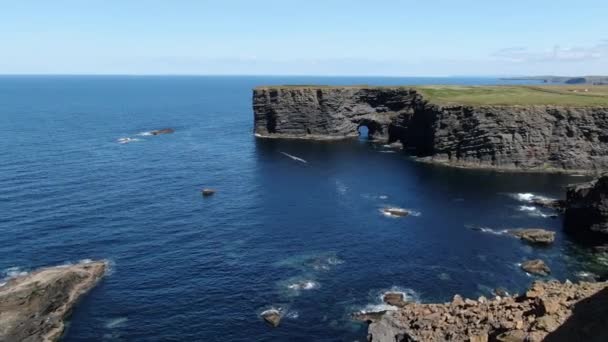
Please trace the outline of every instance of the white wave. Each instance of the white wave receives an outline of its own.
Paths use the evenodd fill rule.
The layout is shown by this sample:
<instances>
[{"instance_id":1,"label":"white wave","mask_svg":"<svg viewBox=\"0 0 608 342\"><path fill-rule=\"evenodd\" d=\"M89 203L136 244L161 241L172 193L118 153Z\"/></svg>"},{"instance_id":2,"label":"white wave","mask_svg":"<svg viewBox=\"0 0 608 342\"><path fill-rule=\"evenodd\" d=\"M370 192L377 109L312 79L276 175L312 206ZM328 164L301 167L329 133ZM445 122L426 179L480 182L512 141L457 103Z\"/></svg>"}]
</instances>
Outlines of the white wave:
<instances>
[{"instance_id":1,"label":"white wave","mask_svg":"<svg viewBox=\"0 0 608 342\"><path fill-rule=\"evenodd\" d=\"M530 203L536 200L537 201L550 201L555 199L548 197L532 193L510 193L512 194L508 194L508 195L517 200L521 202L525 202Z\"/></svg>"},{"instance_id":2,"label":"white wave","mask_svg":"<svg viewBox=\"0 0 608 342\"><path fill-rule=\"evenodd\" d=\"M408 216L412 216L417 217L421 215L421 213L417 211L410 209L395 207L388 207L384 208L381 208L380 211L383 215L387 217L396 218ZM393 212L397 211L407 213L404 215L400 215L391 213L392 210Z\"/></svg>"},{"instance_id":3,"label":"white wave","mask_svg":"<svg viewBox=\"0 0 608 342\"><path fill-rule=\"evenodd\" d=\"M383 150L378 152L382 153L396 153L395 151L389 150Z\"/></svg>"},{"instance_id":4,"label":"white wave","mask_svg":"<svg viewBox=\"0 0 608 342\"><path fill-rule=\"evenodd\" d=\"M392 286L391 288L378 291L374 297L374 302L366 305L362 308L356 311L363 314L370 313L375 313L385 311L393 311L398 309L397 307L388 304L384 302L384 298L387 293L396 293L401 294L405 302L419 302L419 295L412 289L408 288L404 288L397 286Z\"/></svg>"},{"instance_id":5,"label":"white wave","mask_svg":"<svg viewBox=\"0 0 608 342\"><path fill-rule=\"evenodd\" d=\"M145 131L147 132L141 132L135 135L140 136L151 136L154 134L150 131Z\"/></svg>"},{"instance_id":6,"label":"white wave","mask_svg":"<svg viewBox=\"0 0 608 342\"><path fill-rule=\"evenodd\" d=\"M117 317L119 318L114 318L107 321L104 326L109 329L119 328L125 326L128 319L127 317Z\"/></svg>"},{"instance_id":7,"label":"white wave","mask_svg":"<svg viewBox=\"0 0 608 342\"><path fill-rule=\"evenodd\" d=\"M317 289L321 286L318 282L311 280L306 280L297 282L286 285L289 289L297 291L304 290L310 290Z\"/></svg>"},{"instance_id":8,"label":"white wave","mask_svg":"<svg viewBox=\"0 0 608 342\"><path fill-rule=\"evenodd\" d=\"M342 181L338 180L336 180L335 183L336 189L340 194L344 194L347 192L348 188Z\"/></svg>"},{"instance_id":9,"label":"white wave","mask_svg":"<svg viewBox=\"0 0 608 342\"><path fill-rule=\"evenodd\" d=\"M29 273L28 272L23 270L19 267L12 267L5 269L4 272L3 272L7 279L8 278L13 278L18 277L25 276Z\"/></svg>"},{"instance_id":10,"label":"white wave","mask_svg":"<svg viewBox=\"0 0 608 342\"><path fill-rule=\"evenodd\" d=\"M298 157L284 152L279 152L282 154L292 159L303 163L307 163L307 161L303 159Z\"/></svg>"},{"instance_id":11,"label":"white wave","mask_svg":"<svg viewBox=\"0 0 608 342\"><path fill-rule=\"evenodd\" d=\"M508 230L504 229L500 230L493 229L488 227L467 225L467 227L473 230L479 231L485 233L487 233L495 235L503 235L508 233Z\"/></svg>"},{"instance_id":12,"label":"white wave","mask_svg":"<svg viewBox=\"0 0 608 342\"><path fill-rule=\"evenodd\" d=\"M94 261L91 259L86 258L88 259L83 259L79 261L79 263L86 264L92 263Z\"/></svg>"},{"instance_id":13,"label":"white wave","mask_svg":"<svg viewBox=\"0 0 608 342\"><path fill-rule=\"evenodd\" d=\"M523 205L521 206L519 206L519 210L522 211L536 211L537 209L537 208L533 206L529 206Z\"/></svg>"},{"instance_id":14,"label":"white wave","mask_svg":"<svg viewBox=\"0 0 608 342\"><path fill-rule=\"evenodd\" d=\"M288 319L298 319L299 317L299 313L296 311L289 311L285 313L284 317Z\"/></svg>"},{"instance_id":15,"label":"white wave","mask_svg":"<svg viewBox=\"0 0 608 342\"><path fill-rule=\"evenodd\" d=\"M380 199L384 200L389 198L387 197L389 196L384 195L380 195L379 198Z\"/></svg>"},{"instance_id":16,"label":"white wave","mask_svg":"<svg viewBox=\"0 0 608 342\"><path fill-rule=\"evenodd\" d=\"M127 137L122 137L124 138L120 138L116 141L120 144L125 144L133 142L140 141L140 139Z\"/></svg>"}]
</instances>

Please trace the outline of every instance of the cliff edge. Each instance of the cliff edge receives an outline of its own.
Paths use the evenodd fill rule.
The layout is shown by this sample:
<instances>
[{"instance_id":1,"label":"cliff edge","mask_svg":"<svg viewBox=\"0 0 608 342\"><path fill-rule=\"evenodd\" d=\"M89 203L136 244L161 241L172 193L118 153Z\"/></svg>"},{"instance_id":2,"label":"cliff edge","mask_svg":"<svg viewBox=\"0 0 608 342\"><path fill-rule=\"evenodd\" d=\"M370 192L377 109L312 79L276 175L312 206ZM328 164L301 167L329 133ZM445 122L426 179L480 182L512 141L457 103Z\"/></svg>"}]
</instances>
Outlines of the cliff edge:
<instances>
[{"instance_id":1,"label":"cliff edge","mask_svg":"<svg viewBox=\"0 0 608 342\"><path fill-rule=\"evenodd\" d=\"M26 275L11 279L4 285L0 287L0 341L57 341L62 335L64 328L64 321L69 315L73 307L81 297L93 287L105 273L107 266L106 261L98 261L70 265L44 268Z\"/></svg>"},{"instance_id":2,"label":"cliff edge","mask_svg":"<svg viewBox=\"0 0 608 342\"><path fill-rule=\"evenodd\" d=\"M608 168L608 87L596 86L591 92L576 88L542 87L375 87L280 86L255 88L253 92L254 130L256 136L268 138L337 139L356 137L361 126L367 126L370 138L382 142L400 141L408 152L425 161L465 167L486 167L502 169L540 171L598 172Z\"/></svg>"}]
</instances>

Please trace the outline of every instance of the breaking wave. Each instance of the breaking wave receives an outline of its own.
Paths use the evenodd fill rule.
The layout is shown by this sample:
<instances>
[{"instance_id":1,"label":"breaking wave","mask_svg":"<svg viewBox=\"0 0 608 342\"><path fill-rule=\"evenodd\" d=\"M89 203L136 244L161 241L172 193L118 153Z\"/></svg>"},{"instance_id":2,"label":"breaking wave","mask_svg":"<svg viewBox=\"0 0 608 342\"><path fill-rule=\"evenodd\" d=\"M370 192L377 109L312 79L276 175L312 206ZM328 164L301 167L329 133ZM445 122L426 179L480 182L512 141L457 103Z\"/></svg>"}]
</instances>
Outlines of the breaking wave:
<instances>
[{"instance_id":1,"label":"breaking wave","mask_svg":"<svg viewBox=\"0 0 608 342\"><path fill-rule=\"evenodd\" d=\"M123 137L121 138L120 138L116 141L120 144L125 144L138 141L141 141L141 139L127 137Z\"/></svg>"},{"instance_id":2,"label":"breaking wave","mask_svg":"<svg viewBox=\"0 0 608 342\"><path fill-rule=\"evenodd\" d=\"M496 230L488 227L471 225L466 225L466 227L473 230L491 234L496 235L503 235L508 233L507 229Z\"/></svg>"},{"instance_id":3,"label":"breaking wave","mask_svg":"<svg viewBox=\"0 0 608 342\"><path fill-rule=\"evenodd\" d=\"M119 328L125 326L128 319L127 317L120 317L116 318L110 319L104 324L105 328L110 329Z\"/></svg>"},{"instance_id":4,"label":"breaking wave","mask_svg":"<svg viewBox=\"0 0 608 342\"><path fill-rule=\"evenodd\" d=\"M279 152L282 154L296 161L302 162L303 163L307 163L307 161L303 159L298 157L284 152Z\"/></svg>"}]
</instances>

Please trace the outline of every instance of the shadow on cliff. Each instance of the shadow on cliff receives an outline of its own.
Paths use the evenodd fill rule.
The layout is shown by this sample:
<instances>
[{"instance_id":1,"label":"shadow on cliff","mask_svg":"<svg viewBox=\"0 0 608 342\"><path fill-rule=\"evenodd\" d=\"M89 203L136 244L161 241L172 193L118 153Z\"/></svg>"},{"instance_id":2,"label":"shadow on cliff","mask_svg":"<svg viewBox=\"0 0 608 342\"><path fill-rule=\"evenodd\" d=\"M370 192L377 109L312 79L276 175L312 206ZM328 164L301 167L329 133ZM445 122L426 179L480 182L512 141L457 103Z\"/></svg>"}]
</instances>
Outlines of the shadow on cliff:
<instances>
[{"instance_id":1,"label":"shadow on cliff","mask_svg":"<svg viewBox=\"0 0 608 342\"><path fill-rule=\"evenodd\" d=\"M544 341L551 342L574 341L608 341L608 288L605 288L594 295L578 302L573 309L572 316L557 329L553 332L546 336Z\"/></svg>"}]
</instances>

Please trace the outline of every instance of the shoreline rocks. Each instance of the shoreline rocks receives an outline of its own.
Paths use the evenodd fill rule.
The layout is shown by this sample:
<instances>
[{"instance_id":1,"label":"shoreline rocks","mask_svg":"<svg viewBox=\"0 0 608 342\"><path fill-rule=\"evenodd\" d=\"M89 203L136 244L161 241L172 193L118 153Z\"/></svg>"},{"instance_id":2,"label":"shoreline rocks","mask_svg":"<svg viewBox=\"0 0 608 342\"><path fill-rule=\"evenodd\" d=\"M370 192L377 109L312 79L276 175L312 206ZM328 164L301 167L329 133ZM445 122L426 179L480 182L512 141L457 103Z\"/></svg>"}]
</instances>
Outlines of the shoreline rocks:
<instances>
[{"instance_id":1,"label":"shoreline rocks","mask_svg":"<svg viewBox=\"0 0 608 342\"><path fill-rule=\"evenodd\" d=\"M43 268L22 276L10 279L5 285L0 287L0 341L58 341L62 335L65 327L64 322L79 299L96 285L106 272L109 264L105 261L95 261L69 265Z\"/></svg>"},{"instance_id":2,"label":"shoreline rocks","mask_svg":"<svg viewBox=\"0 0 608 342\"><path fill-rule=\"evenodd\" d=\"M551 281L549 282L535 282L525 294L489 299L482 297L476 300L466 299L456 295L451 302L439 304L427 304L411 303L396 310L376 314L373 320L363 320L371 322L368 329L368 340L375 342L414 341L539 341L545 340L550 341L605 341L608 336L608 332L605 328L605 318L608 314L608 283L585 283L573 284L569 282L562 283Z\"/></svg>"}]
</instances>

